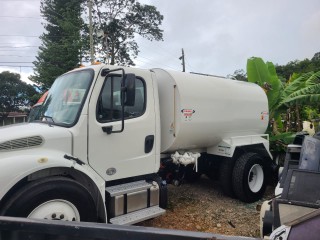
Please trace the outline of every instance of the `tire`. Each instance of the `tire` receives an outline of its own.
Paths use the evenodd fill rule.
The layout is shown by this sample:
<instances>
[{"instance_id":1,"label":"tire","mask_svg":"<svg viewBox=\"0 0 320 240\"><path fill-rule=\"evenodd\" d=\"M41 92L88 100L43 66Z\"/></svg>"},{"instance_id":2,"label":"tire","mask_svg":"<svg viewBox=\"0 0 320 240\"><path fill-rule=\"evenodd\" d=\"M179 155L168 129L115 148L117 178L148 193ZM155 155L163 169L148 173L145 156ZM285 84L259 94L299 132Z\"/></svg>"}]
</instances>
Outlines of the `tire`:
<instances>
[{"instance_id":1,"label":"tire","mask_svg":"<svg viewBox=\"0 0 320 240\"><path fill-rule=\"evenodd\" d=\"M60 220L67 221L73 221L98 222L98 215L94 200L92 196L83 185L71 179L60 177L51 177L36 181L31 182L19 190L6 202L5 207L1 210L0 215L8 216L33 218L40 219Z\"/></svg>"},{"instance_id":2,"label":"tire","mask_svg":"<svg viewBox=\"0 0 320 240\"><path fill-rule=\"evenodd\" d=\"M232 177L234 165L234 159L232 158L226 158L221 161L219 173L219 181L223 191L225 195L230 196L228 197L234 198L235 196L233 189L232 182Z\"/></svg>"},{"instance_id":3,"label":"tire","mask_svg":"<svg viewBox=\"0 0 320 240\"><path fill-rule=\"evenodd\" d=\"M264 165L263 159L256 153L246 153L239 157L239 158L235 163L232 180L234 192L238 199L244 202L251 203L261 199L265 191L266 187L266 169Z\"/></svg>"},{"instance_id":4,"label":"tire","mask_svg":"<svg viewBox=\"0 0 320 240\"><path fill-rule=\"evenodd\" d=\"M200 172L196 172L194 169L194 165L187 165L185 168L184 180L185 178L187 182L192 183L196 182L201 176L202 174Z\"/></svg>"}]
</instances>

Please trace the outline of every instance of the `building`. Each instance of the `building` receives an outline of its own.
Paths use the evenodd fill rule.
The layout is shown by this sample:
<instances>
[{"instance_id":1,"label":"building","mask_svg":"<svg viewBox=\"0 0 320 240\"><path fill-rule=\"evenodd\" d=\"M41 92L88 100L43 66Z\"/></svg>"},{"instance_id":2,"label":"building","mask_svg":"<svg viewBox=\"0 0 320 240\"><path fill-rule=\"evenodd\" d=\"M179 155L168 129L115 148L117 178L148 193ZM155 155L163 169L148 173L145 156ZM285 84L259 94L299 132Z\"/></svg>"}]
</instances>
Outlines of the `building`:
<instances>
[{"instance_id":1,"label":"building","mask_svg":"<svg viewBox=\"0 0 320 240\"><path fill-rule=\"evenodd\" d=\"M10 112L6 117L0 117L0 126L10 125L11 124L27 122L27 120L28 114L25 112ZM0 115L1 116L1 113Z\"/></svg>"}]
</instances>

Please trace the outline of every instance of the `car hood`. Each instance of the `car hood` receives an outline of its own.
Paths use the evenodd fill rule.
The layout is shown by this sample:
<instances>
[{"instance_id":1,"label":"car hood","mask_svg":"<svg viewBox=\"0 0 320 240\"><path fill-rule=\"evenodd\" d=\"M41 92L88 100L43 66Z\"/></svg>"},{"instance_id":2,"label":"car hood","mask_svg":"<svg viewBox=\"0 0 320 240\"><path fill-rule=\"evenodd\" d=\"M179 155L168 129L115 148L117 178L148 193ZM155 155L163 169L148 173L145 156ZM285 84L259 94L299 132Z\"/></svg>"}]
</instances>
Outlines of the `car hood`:
<instances>
[{"instance_id":1,"label":"car hood","mask_svg":"<svg viewBox=\"0 0 320 240\"><path fill-rule=\"evenodd\" d=\"M0 127L0 152L9 152L21 150L27 150L31 151L39 147L43 148L47 148L49 150L58 150L67 153L72 154L72 135L70 131L66 128L61 127L47 124L43 123L26 123L22 124L16 124L4 127Z\"/></svg>"}]
</instances>

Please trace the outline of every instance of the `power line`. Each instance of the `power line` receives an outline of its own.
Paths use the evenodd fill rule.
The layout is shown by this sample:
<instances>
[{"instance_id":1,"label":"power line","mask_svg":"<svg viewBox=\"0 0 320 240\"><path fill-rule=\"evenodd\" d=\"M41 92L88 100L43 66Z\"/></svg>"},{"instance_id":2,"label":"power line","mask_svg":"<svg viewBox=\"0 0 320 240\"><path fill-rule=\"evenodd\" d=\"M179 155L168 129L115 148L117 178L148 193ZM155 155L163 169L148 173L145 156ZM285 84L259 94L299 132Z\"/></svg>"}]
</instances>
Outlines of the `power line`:
<instances>
[{"instance_id":1,"label":"power line","mask_svg":"<svg viewBox=\"0 0 320 240\"><path fill-rule=\"evenodd\" d=\"M14 49L0 49L0 52L21 52L22 50ZM28 50L24 50L25 51L30 51Z\"/></svg>"},{"instance_id":2,"label":"power line","mask_svg":"<svg viewBox=\"0 0 320 240\"><path fill-rule=\"evenodd\" d=\"M0 0L0 2L37 2L40 0Z\"/></svg>"},{"instance_id":3,"label":"power line","mask_svg":"<svg viewBox=\"0 0 320 240\"><path fill-rule=\"evenodd\" d=\"M40 47L40 45L38 46L0 46L0 48L34 48L37 47L35 48Z\"/></svg>"},{"instance_id":4,"label":"power line","mask_svg":"<svg viewBox=\"0 0 320 240\"><path fill-rule=\"evenodd\" d=\"M0 18L15 18L30 19L43 19L39 17L34 17L24 16L0 16Z\"/></svg>"},{"instance_id":5,"label":"power line","mask_svg":"<svg viewBox=\"0 0 320 240\"><path fill-rule=\"evenodd\" d=\"M196 72L193 67L189 64L189 63L185 58L185 62L189 68L190 68L192 72Z\"/></svg>"},{"instance_id":6,"label":"power line","mask_svg":"<svg viewBox=\"0 0 320 240\"><path fill-rule=\"evenodd\" d=\"M151 51L149 52L154 52L155 50L159 53L164 56L167 55L168 58L170 55L170 58L175 59L177 58L177 55L174 54L170 51L169 51L163 47L161 47L160 43L158 44L156 44L152 42L152 44L150 41L146 41L140 46L139 45L139 49L140 47L145 48L149 48L147 50ZM147 44L150 47L146 47Z\"/></svg>"},{"instance_id":7,"label":"power line","mask_svg":"<svg viewBox=\"0 0 320 240\"><path fill-rule=\"evenodd\" d=\"M34 63L32 62L15 62L3 61L4 62L0 62L0 64L5 63L11 63L9 64L14 63Z\"/></svg>"},{"instance_id":8,"label":"power line","mask_svg":"<svg viewBox=\"0 0 320 240\"><path fill-rule=\"evenodd\" d=\"M43 33L39 34L38 36L32 35L0 35L0 37L28 37L33 38L31 37L40 38ZM46 33L45 34L51 38L55 38L68 37L73 37L76 35L50 35ZM80 36L82 37L81 34Z\"/></svg>"},{"instance_id":9,"label":"power line","mask_svg":"<svg viewBox=\"0 0 320 240\"><path fill-rule=\"evenodd\" d=\"M145 57L143 57L140 55L138 55L137 58L138 61L138 58L142 58L148 60L150 64L151 62L156 63L156 64L161 66L161 65L166 67L167 68L172 69L170 70L175 70L177 69L173 67L159 62L153 60ZM143 60L142 62L144 62Z\"/></svg>"},{"instance_id":10,"label":"power line","mask_svg":"<svg viewBox=\"0 0 320 240\"><path fill-rule=\"evenodd\" d=\"M29 67L30 68L34 68L34 66L26 66L12 65L0 65L0 67L20 67L18 68L22 67L26 67L25 68Z\"/></svg>"},{"instance_id":11,"label":"power line","mask_svg":"<svg viewBox=\"0 0 320 240\"><path fill-rule=\"evenodd\" d=\"M0 44L4 44L11 45L13 44L18 45L22 45L27 43L24 42L0 42Z\"/></svg>"},{"instance_id":12,"label":"power line","mask_svg":"<svg viewBox=\"0 0 320 240\"><path fill-rule=\"evenodd\" d=\"M0 35L0 37L38 37L40 36L35 36L21 35Z\"/></svg>"},{"instance_id":13,"label":"power line","mask_svg":"<svg viewBox=\"0 0 320 240\"><path fill-rule=\"evenodd\" d=\"M0 53L0 56L11 57L36 57L34 56L28 56L14 55L1 55Z\"/></svg>"}]
</instances>

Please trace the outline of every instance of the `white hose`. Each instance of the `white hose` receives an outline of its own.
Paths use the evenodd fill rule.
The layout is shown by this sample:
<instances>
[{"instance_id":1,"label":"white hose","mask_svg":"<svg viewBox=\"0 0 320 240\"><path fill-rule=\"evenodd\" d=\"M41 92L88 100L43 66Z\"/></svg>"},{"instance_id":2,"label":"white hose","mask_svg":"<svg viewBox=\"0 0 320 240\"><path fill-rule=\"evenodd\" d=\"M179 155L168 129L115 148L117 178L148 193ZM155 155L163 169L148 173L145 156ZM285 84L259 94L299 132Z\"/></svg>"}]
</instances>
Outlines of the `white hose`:
<instances>
[{"instance_id":1,"label":"white hose","mask_svg":"<svg viewBox=\"0 0 320 240\"><path fill-rule=\"evenodd\" d=\"M190 164L195 164L196 170L197 173L198 169L198 158L202 155L199 153L186 152L183 154L179 154L176 150L175 154L172 154L171 157L173 161L173 163L178 165L181 164L185 166L189 165Z\"/></svg>"}]
</instances>

